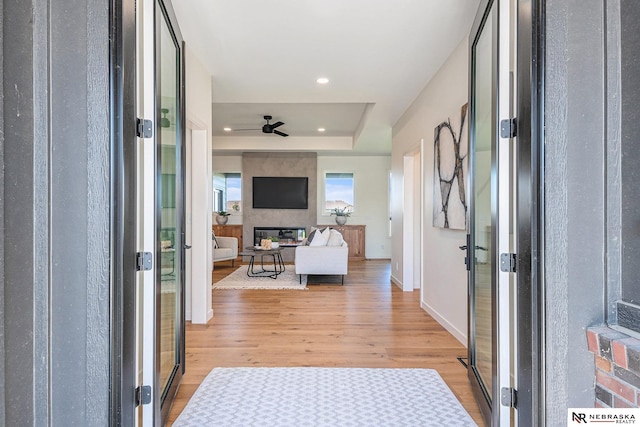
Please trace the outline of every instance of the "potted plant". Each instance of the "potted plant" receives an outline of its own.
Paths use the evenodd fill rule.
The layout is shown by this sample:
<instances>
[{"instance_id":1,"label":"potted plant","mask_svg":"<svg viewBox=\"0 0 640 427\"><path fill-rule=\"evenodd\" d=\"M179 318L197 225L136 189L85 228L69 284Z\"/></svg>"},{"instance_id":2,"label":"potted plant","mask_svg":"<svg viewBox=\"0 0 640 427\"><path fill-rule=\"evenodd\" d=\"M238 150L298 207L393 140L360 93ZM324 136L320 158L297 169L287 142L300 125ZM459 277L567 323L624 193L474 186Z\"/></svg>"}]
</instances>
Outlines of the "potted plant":
<instances>
[{"instance_id":1,"label":"potted plant","mask_svg":"<svg viewBox=\"0 0 640 427\"><path fill-rule=\"evenodd\" d=\"M219 211L217 212L216 213L216 222L220 225L224 225L228 222L228 218L230 215L231 214L225 211Z\"/></svg>"},{"instance_id":2,"label":"potted plant","mask_svg":"<svg viewBox=\"0 0 640 427\"><path fill-rule=\"evenodd\" d=\"M336 216L335 220L337 224L341 226L345 224L347 222L347 218L351 215L351 211L347 210L346 206L342 208L336 207L338 208L331 209L331 216Z\"/></svg>"},{"instance_id":3,"label":"potted plant","mask_svg":"<svg viewBox=\"0 0 640 427\"><path fill-rule=\"evenodd\" d=\"M272 242L271 245L272 248L278 248L279 246L279 238L277 237L271 236L267 238Z\"/></svg>"}]
</instances>

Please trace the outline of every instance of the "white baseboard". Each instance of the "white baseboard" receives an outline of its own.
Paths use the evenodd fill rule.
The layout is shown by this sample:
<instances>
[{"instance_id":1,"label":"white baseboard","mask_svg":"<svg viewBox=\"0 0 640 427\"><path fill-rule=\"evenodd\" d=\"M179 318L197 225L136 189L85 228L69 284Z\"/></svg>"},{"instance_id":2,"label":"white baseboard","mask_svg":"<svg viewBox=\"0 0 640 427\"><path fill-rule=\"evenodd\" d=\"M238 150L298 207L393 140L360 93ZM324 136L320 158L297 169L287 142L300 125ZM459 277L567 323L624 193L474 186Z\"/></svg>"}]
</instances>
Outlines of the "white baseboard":
<instances>
[{"instance_id":1,"label":"white baseboard","mask_svg":"<svg viewBox=\"0 0 640 427\"><path fill-rule=\"evenodd\" d=\"M429 314L440 324L449 332L460 342L466 347L468 343L467 335L461 331L452 324L444 317L441 315L434 309L427 304L421 301L421 308Z\"/></svg>"},{"instance_id":2,"label":"white baseboard","mask_svg":"<svg viewBox=\"0 0 640 427\"><path fill-rule=\"evenodd\" d=\"M211 319L212 319L214 314L214 310L212 309L210 309L207 313L207 322Z\"/></svg>"},{"instance_id":3,"label":"white baseboard","mask_svg":"<svg viewBox=\"0 0 640 427\"><path fill-rule=\"evenodd\" d=\"M402 281L399 280L393 275L390 276L392 283L393 283L397 286L398 286L402 291L403 287Z\"/></svg>"}]
</instances>

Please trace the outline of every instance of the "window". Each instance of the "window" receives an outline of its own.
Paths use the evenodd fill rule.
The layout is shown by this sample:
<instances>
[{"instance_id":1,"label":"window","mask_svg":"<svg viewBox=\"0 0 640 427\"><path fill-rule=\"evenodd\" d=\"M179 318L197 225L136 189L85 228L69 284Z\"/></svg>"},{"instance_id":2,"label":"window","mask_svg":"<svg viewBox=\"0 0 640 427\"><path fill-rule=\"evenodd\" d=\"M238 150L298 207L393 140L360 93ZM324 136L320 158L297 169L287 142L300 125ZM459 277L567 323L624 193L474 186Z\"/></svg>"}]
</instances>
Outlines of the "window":
<instances>
[{"instance_id":1,"label":"window","mask_svg":"<svg viewBox=\"0 0 640 427\"><path fill-rule=\"evenodd\" d=\"M223 210L224 202L224 190L223 190L216 188L214 189L213 210L216 212Z\"/></svg>"},{"instance_id":2,"label":"window","mask_svg":"<svg viewBox=\"0 0 640 427\"><path fill-rule=\"evenodd\" d=\"M350 212L354 211L354 173L332 173L326 172L324 182L325 186L324 197L324 209L325 213L336 208L345 209Z\"/></svg>"},{"instance_id":3,"label":"window","mask_svg":"<svg viewBox=\"0 0 640 427\"><path fill-rule=\"evenodd\" d=\"M242 209L241 173L214 173L213 178L213 209L215 212L222 211L226 211L232 214L236 214L241 213Z\"/></svg>"}]
</instances>

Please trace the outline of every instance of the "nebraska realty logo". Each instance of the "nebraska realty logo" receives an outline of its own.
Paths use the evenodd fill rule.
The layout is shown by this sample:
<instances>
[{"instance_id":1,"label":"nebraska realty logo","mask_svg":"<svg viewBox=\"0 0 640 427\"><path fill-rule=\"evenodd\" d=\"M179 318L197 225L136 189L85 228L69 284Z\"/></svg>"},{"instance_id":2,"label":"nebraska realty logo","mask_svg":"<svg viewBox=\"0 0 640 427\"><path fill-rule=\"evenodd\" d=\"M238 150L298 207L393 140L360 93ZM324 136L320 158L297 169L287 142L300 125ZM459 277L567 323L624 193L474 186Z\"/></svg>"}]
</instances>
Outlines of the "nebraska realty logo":
<instances>
[{"instance_id":1,"label":"nebraska realty logo","mask_svg":"<svg viewBox=\"0 0 640 427\"><path fill-rule=\"evenodd\" d=\"M586 424L596 423L600 425L615 424L622 424L635 425L637 422L640 427L640 409L636 408L570 408L568 411L568 426L580 426Z\"/></svg>"}]
</instances>

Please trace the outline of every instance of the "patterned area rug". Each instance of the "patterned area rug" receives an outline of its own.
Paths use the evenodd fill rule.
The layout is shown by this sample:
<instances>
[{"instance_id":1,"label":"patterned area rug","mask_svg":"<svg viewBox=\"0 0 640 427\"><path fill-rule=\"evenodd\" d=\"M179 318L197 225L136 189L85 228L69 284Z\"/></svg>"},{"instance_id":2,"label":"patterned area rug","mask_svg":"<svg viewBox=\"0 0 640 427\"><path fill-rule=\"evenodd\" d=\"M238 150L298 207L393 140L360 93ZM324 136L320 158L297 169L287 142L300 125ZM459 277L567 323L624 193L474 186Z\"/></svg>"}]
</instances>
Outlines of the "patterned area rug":
<instances>
[{"instance_id":1,"label":"patterned area rug","mask_svg":"<svg viewBox=\"0 0 640 427\"><path fill-rule=\"evenodd\" d=\"M249 427L312 426L317 427L354 426L477 426L436 371L431 369L327 368L303 368L216 368L207 376L174 424L175 427L217 426L232 427Z\"/></svg>"},{"instance_id":2,"label":"patterned area rug","mask_svg":"<svg viewBox=\"0 0 640 427\"><path fill-rule=\"evenodd\" d=\"M302 284L300 284L299 276L295 274L295 270L293 265L285 265L285 271L275 279L268 277L251 277L247 276L248 265L243 265L229 275L217 282L213 284L213 289L270 289L275 290L279 289L306 290L307 279L306 275L302 275Z\"/></svg>"}]
</instances>

